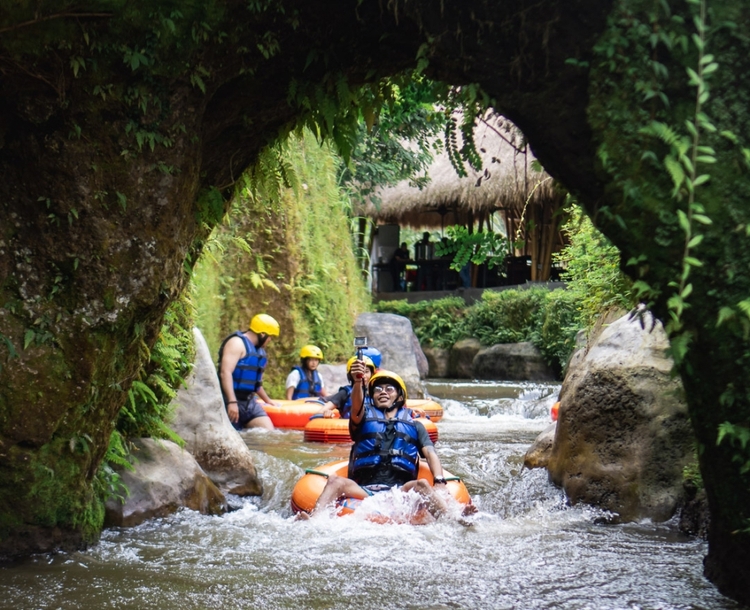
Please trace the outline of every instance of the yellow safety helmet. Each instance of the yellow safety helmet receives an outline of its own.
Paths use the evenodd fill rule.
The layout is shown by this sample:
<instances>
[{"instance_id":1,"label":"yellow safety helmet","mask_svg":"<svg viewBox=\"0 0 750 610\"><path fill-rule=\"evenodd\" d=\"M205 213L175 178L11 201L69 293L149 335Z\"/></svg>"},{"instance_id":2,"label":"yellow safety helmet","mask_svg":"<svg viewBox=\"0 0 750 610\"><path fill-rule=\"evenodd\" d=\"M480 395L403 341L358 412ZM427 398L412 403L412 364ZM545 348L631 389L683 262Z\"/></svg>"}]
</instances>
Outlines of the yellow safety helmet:
<instances>
[{"instance_id":1,"label":"yellow safety helmet","mask_svg":"<svg viewBox=\"0 0 750 610\"><path fill-rule=\"evenodd\" d=\"M318 347L310 344L302 347L300 351L300 358L314 358L319 360L323 360L324 358L322 350Z\"/></svg>"},{"instance_id":2,"label":"yellow safety helmet","mask_svg":"<svg viewBox=\"0 0 750 610\"><path fill-rule=\"evenodd\" d=\"M275 336L279 336L279 324L274 318L266 314L257 314L251 319L249 329L256 334L263 334Z\"/></svg>"},{"instance_id":3,"label":"yellow safety helmet","mask_svg":"<svg viewBox=\"0 0 750 610\"><path fill-rule=\"evenodd\" d=\"M397 374L393 372L381 369L371 377L368 387L368 393L372 396L373 389L376 385L380 385L386 380L394 382L401 389L404 403L407 399L407 390L403 379Z\"/></svg>"},{"instance_id":4,"label":"yellow safety helmet","mask_svg":"<svg viewBox=\"0 0 750 610\"><path fill-rule=\"evenodd\" d=\"M373 374L375 371L375 366L372 360L368 356L364 356L363 360L366 366L370 368ZM357 361L357 357L353 355L347 362L346 368L347 374L349 374L353 363Z\"/></svg>"}]
</instances>

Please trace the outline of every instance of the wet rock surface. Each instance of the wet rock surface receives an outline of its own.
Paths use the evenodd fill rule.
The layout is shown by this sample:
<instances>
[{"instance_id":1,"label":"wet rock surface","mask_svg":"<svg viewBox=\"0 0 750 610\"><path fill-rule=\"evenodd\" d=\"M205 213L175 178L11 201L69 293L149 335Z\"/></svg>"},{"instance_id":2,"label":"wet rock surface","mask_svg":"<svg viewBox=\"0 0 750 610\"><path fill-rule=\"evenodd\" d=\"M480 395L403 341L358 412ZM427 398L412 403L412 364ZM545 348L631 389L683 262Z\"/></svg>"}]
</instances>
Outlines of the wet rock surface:
<instances>
[{"instance_id":1,"label":"wet rock surface","mask_svg":"<svg viewBox=\"0 0 750 610\"><path fill-rule=\"evenodd\" d=\"M474 357L471 365L472 377L478 379L521 381L555 381L557 377L554 372L544 359L540 351L531 342L522 342L518 343L497 344L479 351Z\"/></svg>"},{"instance_id":2,"label":"wet rock surface","mask_svg":"<svg viewBox=\"0 0 750 610\"><path fill-rule=\"evenodd\" d=\"M198 329L194 329L196 360L186 388L180 388L174 401L176 405L175 416L170 426L186 443L185 449L192 455L211 480L225 493L240 495L258 495L263 491L250 451L241 436L231 425L224 406L216 370L204 338Z\"/></svg>"},{"instance_id":3,"label":"wet rock surface","mask_svg":"<svg viewBox=\"0 0 750 610\"><path fill-rule=\"evenodd\" d=\"M683 468L693 460L693 435L688 419L681 383L670 375L672 363L666 353L668 342L661 325L650 320L643 328L638 320L624 316L603 330L591 346L573 358L560 394L560 411L554 443L548 466L551 480L564 489L571 503L581 502L595 505L616 514L622 522L645 518L661 521L669 519L683 502Z\"/></svg>"},{"instance_id":4,"label":"wet rock surface","mask_svg":"<svg viewBox=\"0 0 750 610\"><path fill-rule=\"evenodd\" d=\"M355 324L354 331L355 335L367 337L368 345L376 348L382 352L381 368L392 371L400 375L404 381L410 398L424 398L426 394L421 378L420 368L424 370L427 366L427 361L414 334L410 319L393 314L375 313L367 313L359 316Z\"/></svg>"},{"instance_id":5,"label":"wet rock surface","mask_svg":"<svg viewBox=\"0 0 750 610\"><path fill-rule=\"evenodd\" d=\"M119 474L130 492L125 499L112 498L105 503L105 525L130 527L156 517L164 517L182 508L187 508L206 514L219 514L226 511L225 497L206 475L192 456L173 442L143 438L134 441L135 471L120 469Z\"/></svg>"}]
</instances>

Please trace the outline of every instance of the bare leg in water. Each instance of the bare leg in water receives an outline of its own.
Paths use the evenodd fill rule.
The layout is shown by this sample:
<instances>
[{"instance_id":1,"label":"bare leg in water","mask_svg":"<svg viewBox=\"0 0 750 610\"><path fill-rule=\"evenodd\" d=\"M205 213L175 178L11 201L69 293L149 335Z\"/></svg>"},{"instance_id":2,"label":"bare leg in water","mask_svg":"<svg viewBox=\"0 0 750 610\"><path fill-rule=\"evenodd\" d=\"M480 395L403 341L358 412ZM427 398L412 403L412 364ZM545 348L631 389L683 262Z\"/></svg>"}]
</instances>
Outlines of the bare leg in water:
<instances>
[{"instance_id":1,"label":"bare leg in water","mask_svg":"<svg viewBox=\"0 0 750 610\"><path fill-rule=\"evenodd\" d=\"M338 498L345 496L353 498L363 499L369 496L366 491L351 479L332 474L328 478L326 485L317 501L314 510L309 514L302 512L297 514L298 519L306 519L315 514L322 507L333 505Z\"/></svg>"},{"instance_id":2,"label":"bare leg in water","mask_svg":"<svg viewBox=\"0 0 750 610\"><path fill-rule=\"evenodd\" d=\"M311 514L303 513L298 513L297 518L304 520L315 514L322 507L333 505L337 499L343 496L359 499L364 499L368 497L367 492L353 480L335 475L330 475L326 484ZM425 479L408 482L400 489L405 492L413 490L424 497L427 510L436 518L448 513L448 504Z\"/></svg>"}]
</instances>

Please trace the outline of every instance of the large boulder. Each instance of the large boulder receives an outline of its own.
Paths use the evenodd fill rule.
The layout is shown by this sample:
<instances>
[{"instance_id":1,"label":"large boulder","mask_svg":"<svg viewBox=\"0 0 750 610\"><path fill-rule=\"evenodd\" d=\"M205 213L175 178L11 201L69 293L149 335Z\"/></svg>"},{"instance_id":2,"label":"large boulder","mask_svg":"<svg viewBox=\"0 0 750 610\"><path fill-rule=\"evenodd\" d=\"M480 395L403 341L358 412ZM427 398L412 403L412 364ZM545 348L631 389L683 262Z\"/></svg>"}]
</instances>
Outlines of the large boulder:
<instances>
[{"instance_id":1,"label":"large boulder","mask_svg":"<svg viewBox=\"0 0 750 610\"><path fill-rule=\"evenodd\" d=\"M497 344L477 352L472 362L472 376L476 379L526 381L553 381L557 379L555 373L547 363L539 350L531 342L521 342L519 343Z\"/></svg>"},{"instance_id":2,"label":"large boulder","mask_svg":"<svg viewBox=\"0 0 750 610\"><path fill-rule=\"evenodd\" d=\"M206 514L220 514L226 511L225 497L206 475L192 456L173 442L143 438L134 440L135 471L119 468L118 473L130 492L127 498L110 498L105 505L105 525L131 527L153 518L166 516L182 508L187 508Z\"/></svg>"},{"instance_id":3,"label":"large boulder","mask_svg":"<svg viewBox=\"0 0 750 610\"><path fill-rule=\"evenodd\" d=\"M320 364L318 370L323 382L326 392L330 395L336 392L339 388L348 384L346 373L346 364Z\"/></svg>"},{"instance_id":4,"label":"large boulder","mask_svg":"<svg viewBox=\"0 0 750 610\"><path fill-rule=\"evenodd\" d=\"M523 462L525 467L529 469L547 467L552 450L555 436L557 423L555 421L549 426L536 438L534 442L525 454Z\"/></svg>"},{"instance_id":5,"label":"large boulder","mask_svg":"<svg viewBox=\"0 0 750 610\"><path fill-rule=\"evenodd\" d=\"M208 347L200 331L196 328L194 332L196 355L195 365L185 388L180 388L175 399L175 417L169 426L185 441L187 450L192 454L208 476L223 492L239 495L261 495L262 486L257 474L251 454L243 439L231 425L224 406L216 370Z\"/></svg>"},{"instance_id":6,"label":"large boulder","mask_svg":"<svg viewBox=\"0 0 750 610\"><path fill-rule=\"evenodd\" d=\"M474 358L481 349L481 345L478 339L472 338L468 338L457 341L452 347L450 351L449 366L449 376L457 378L464 378L471 379L473 374L472 371L472 366Z\"/></svg>"},{"instance_id":7,"label":"large boulder","mask_svg":"<svg viewBox=\"0 0 750 610\"><path fill-rule=\"evenodd\" d=\"M554 443L547 467L552 481L562 487L573 504L580 502L596 505L615 514L622 522L646 518L658 521L670 519L683 499L682 469L693 459L693 437L680 381L671 375L672 361L667 355L668 340L660 324L647 315L645 325L626 315L605 328L587 351L583 350L572 359L560 393L560 407Z\"/></svg>"},{"instance_id":8,"label":"large boulder","mask_svg":"<svg viewBox=\"0 0 750 610\"><path fill-rule=\"evenodd\" d=\"M445 378L449 376L450 351L448 349L433 347L423 347L423 351L428 363L428 373L431 378Z\"/></svg>"},{"instance_id":9,"label":"large boulder","mask_svg":"<svg viewBox=\"0 0 750 610\"><path fill-rule=\"evenodd\" d=\"M421 347L419 340L415 333L412 330L412 346L416 361L418 372L421 379L427 378L429 374L429 362Z\"/></svg>"},{"instance_id":10,"label":"large boulder","mask_svg":"<svg viewBox=\"0 0 750 610\"><path fill-rule=\"evenodd\" d=\"M405 317L393 314L377 313L366 313L360 315L355 322L354 330L355 336L366 336L368 340L368 345L375 347L382 352L381 368L392 371L400 375L404 381L410 398L425 398L426 392L420 376L420 360L422 368L426 368L426 359L414 334L410 320Z\"/></svg>"}]
</instances>

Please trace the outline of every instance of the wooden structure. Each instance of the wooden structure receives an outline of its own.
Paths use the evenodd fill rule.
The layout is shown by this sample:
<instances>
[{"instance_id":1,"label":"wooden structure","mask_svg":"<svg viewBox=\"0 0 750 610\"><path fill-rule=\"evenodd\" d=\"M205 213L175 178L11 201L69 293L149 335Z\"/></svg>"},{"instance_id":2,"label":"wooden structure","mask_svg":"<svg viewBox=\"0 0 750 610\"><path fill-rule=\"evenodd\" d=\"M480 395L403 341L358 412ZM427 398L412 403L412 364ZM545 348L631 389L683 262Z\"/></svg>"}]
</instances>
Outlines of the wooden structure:
<instances>
[{"instance_id":1,"label":"wooden structure","mask_svg":"<svg viewBox=\"0 0 750 610\"><path fill-rule=\"evenodd\" d=\"M498 212L502 217L510 246L516 244L509 253L519 261L529 257L531 262L530 278L533 282L550 280L552 255L566 243L560 229L563 216L559 213L566 195L539 166L520 132L510 121L496 114L490 114L478 120L474 132L476 147L483 161L482 170L476 171L466 165L468 177L459 177L445 151L438 155L428 172L431 181L421 190L405 180L394 186L377 190L369 200L357 210L360 215L368 217L376 224L395 224L420 229L442 229L451 225L464 225L471 231L491 228L491 215Z\"/></svg>"}]
</instances>

